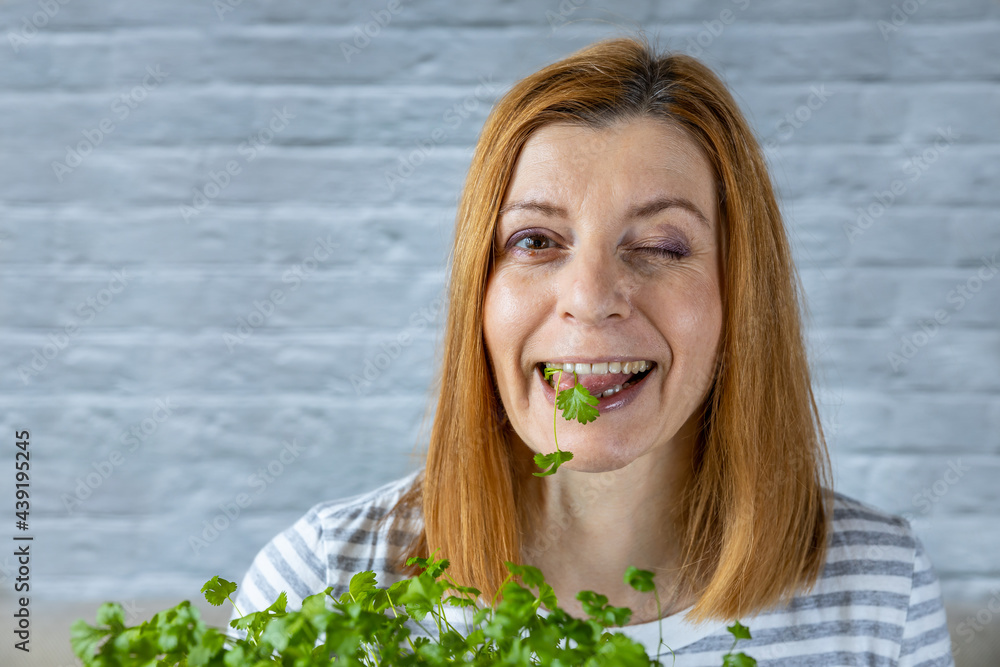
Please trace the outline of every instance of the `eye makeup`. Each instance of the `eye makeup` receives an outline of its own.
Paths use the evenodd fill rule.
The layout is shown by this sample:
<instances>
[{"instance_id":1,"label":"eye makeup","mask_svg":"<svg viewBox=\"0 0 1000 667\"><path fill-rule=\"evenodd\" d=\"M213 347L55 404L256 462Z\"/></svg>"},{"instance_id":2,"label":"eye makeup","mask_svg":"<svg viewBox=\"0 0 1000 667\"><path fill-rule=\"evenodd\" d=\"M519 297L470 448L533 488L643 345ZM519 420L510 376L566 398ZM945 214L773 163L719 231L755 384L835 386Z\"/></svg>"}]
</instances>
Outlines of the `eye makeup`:
<instances>
[{"instance_id":1,"label":"eye makeup","mask_svg":"<svg viewBox=\"0 0 1000 667\"><path fill-rule=\"evenodd\" d=\"M640 250L653 252L667 256L671 256L675 258L680 258L688 256L691 252L687 243L681 239L663 239L656 244L640 246Z\"/></svg>"}]
</instances>

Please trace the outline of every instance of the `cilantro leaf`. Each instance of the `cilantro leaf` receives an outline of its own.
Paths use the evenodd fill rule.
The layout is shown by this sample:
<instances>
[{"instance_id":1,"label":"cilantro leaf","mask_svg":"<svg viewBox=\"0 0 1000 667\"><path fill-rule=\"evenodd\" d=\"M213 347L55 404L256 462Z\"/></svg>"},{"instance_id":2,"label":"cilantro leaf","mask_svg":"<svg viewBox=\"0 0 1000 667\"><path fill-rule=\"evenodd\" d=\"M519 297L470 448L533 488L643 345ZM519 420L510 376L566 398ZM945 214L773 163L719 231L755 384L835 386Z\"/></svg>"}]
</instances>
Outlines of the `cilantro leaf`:
<instances>
[{"instance_id":1,"label":"cilantro leaf","mask_svg":"<svg viewBox=\"0 0 1000 667\"><path fill-rule=\"evenodd\" d=\"M734 625L726 627L727 631L733 635L735 639L752 639L749 629L738 621L734 621Z\"/></svg>"},{"instance_id":2,"label":"cilantro leaf","mask_svg":"<svg viewBox=\"0 0 1000 667\"><path fill-rule=\"evenodd\" d=\"M353 575L349 584L349 591L352 598L356 598L363 593L367 593L376 589L376 576L374 571L368 571L360 572Z\"/></svg>"},{"instance_id":3,"label":"cilantro leaf","mask_svg":"<svg viewBox=\"0 0 1000 667\"><path fill-rule=\"evenodd\" d=\"M219 606L228 599L229 595L237 589L237 584L215 576L204 585L201 590L204 594L207 601L214 606Z\"/></svg>"},{"instance_id":4,"label":"cilantro leaf","mask_svg":"<svg viewBox=\"0 0 1000 667\"><path fill-rule=\"evenodd\" d=\"M112 633L110 629L91 626L81 619L77 619L71 626L71 632L70 643L75 654L82 659L92 659L99 646L105 638Z\"/></svg>"},{"instance_id":5,"label":"cilantro leaf","mask_svg":"<svg viewBox=\"0 0 1000 667\"><path fill-rule=\"evenodd\" d=\"M567 452L558 450L549 454L543 454L539 453L534 456L534 462L544 471L540 473L532 473L536 476L547 476L555 473L561 464L574 458L572 452Z\"/></svg>"},{"instance_id":6,"label":"cilantro leaf","mask_svg":"<svg viewBox=\"0 0 1000 667\"><path fill-rule=\"evenodd\" d=\"M563 415L566 420L576 419L583 424L596 420L599 413L596 407L599 398L594 397L583 385L578 382L571 387L560 392L557 396L556 403L557 407L563 411Z\"/></svg>"},{"instance_id":7,"label":"cilantro leaf","mask_svg":"<svg viewBox=\"0 0 1000 667\"><path fill-rule=\"evenodd\" d=\"M86 667L108 667L112 665L188 665L192 667L243 667L267 664L299 665L340 663L364 667L386 664L411 665L502 664L615 665L645 667L662 664L649 658L641 644L611 629L629 624L633 611L609 604L607 596L584 590L576 596L588 618L578 620L559 608L554 589L545 581L542 571L532 565L504 562L510 574L501 587L501 599L482 609L472 597L482 595L478 589L458 584L444 574L450 562L432 557L414 559L424 572L386 588L378 587L373 571L356 573L341 600L332 599L333 586L304 599L300 610L287 610L287 595L282 592L271 606L231 621L230 627L247 631L245 638L234 639L202 622L196 609L187 601L156 614L153 619L133 627L125 627L122 606L110 603L99 609L97 628L78 620L71 628L71 647ZM220 604L236 590L236 585L216 576L201 589L210 603ZM444 618L444 604L472 611L473 626L465 637ZM653 573L632 567L626 571L625 582L640 592L652 590ZM438 637L412 637L408 625L420 621L429 616L438 629ZM755 659L732 651L722 656L723 667L755 667ZM728 629L737 641L750 638L749 629L737 622ZM383 613L393 597L391 613ZM461 596L446 594L456 590Z\"/></svg>"},{"instance_id":8,"label":"cilantro leaf","mask_svg":"<svg viewBox=\"0 0 1000 667\"><path fill-rule=\"evenodd\" d=\"M655 590L655 586L653 582L653 573L649 571L639 569L633 566L629 566L625 574L624 579L627 584L634 589L640 592L650 592Z\"/></svg>"}]
</instances>

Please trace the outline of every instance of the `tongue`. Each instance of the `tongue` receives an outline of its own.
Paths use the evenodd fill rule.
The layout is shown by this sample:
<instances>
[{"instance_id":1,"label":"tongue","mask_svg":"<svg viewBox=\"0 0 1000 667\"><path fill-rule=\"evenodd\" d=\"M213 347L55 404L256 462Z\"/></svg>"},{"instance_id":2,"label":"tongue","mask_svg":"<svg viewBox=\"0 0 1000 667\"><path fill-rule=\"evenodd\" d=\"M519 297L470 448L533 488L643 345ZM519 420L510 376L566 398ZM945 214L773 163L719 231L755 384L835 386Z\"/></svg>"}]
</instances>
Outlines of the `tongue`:
<instances>
[{"instance_id":1,"label":"tongue","mask_svg":"<svg viewBox=\"0 0 1000 667\"><path fill-rule=\"evenodd\" d=\"M601 375L594 374L578 375L581 385L588 389L592 395L597 396L607 390L617 385L623 384L636 373L621 373L613 374L609 373ZM558 388L560 391L572 387L574 383L572 373L567 373L563 372L561 381Z\"/></svg>"}]
</instances>

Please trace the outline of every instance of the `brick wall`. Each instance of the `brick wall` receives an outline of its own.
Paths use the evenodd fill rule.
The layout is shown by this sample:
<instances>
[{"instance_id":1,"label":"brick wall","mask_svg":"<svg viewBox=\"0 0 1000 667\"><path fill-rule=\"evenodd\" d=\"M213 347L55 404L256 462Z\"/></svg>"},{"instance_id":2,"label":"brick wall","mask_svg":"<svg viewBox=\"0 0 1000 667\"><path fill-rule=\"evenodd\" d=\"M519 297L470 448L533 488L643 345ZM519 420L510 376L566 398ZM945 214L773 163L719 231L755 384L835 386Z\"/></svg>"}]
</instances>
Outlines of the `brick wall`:
<instances>
[{"instance_id":1,"label":"brick wall","mask_svg":"<svg viewBox=\"0 0 1000 667\"><path fill-rule=\"evenodd\" d=\"M911 518L935 562L950 600L985 601L1000 585L1000 283L989 263L1000 250L1000 2L797 3L775 0L454 3L446 2L117 2L38 0L0 3L0 148L0 422L10 460L14 429L29 428L32 436L32 528L38 536L33 572L38 596L87 599L190 596L213 574L239 578L262 544L319 500L360 493L413 470L435 359L455 202L475 138L490 105L513 81L599 38L643 27L662 43L701 57L725 77L768 147L810 307L811 354L840 490ZM3 498L12 498L11 474L2 474Z\"/></svg>"}]
</instances>

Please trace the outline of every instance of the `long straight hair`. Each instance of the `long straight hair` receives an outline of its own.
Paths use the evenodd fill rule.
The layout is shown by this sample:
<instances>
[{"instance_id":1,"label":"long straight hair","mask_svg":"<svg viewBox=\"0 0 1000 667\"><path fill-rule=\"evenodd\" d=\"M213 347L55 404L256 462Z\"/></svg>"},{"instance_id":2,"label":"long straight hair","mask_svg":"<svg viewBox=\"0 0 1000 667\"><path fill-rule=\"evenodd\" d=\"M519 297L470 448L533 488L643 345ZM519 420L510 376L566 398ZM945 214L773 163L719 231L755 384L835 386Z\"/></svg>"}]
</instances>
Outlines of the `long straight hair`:
<instances>
[{"instance_id":1,"label":"long straight hair","mask_svg":"<svg viewBox=\"0 0 1000 667\"><path fill-rule=\"evenodd\" d=\"M484 295L494 264L494 242L498 213L520 152L532 132L549 123L566 122L601 128L616 122L652 117L685 129L709 159L716 178L724 238L723 327L720 358L710 393L704 405L690 484L685 489L681 524L682 566L678 581L698 599L688 618L694 621L737 618L768 609L813 586L825 565L830 515L829 457L811 384L801 327L801 291L779 209L759 143L725 85L702 63L684 54L659 54L640 37L600 41L517 82L492 109L478 140L457 212L442 359L435 378L437 400L424 471L389 515L419 507L423 520L422 533L403 551L396 566L401 573L416 574L416 568L405 568L405 558L433 553L450 560L450 573L457 582L477 587L490 600L508 574L503 561L521 562L520 523L534 497L528 490L533 463L516 445L498 395L483 336Z\"/></svg>"}]
</instances>

